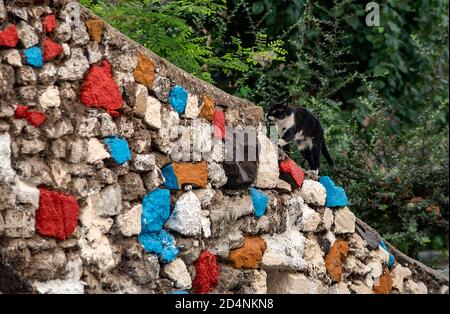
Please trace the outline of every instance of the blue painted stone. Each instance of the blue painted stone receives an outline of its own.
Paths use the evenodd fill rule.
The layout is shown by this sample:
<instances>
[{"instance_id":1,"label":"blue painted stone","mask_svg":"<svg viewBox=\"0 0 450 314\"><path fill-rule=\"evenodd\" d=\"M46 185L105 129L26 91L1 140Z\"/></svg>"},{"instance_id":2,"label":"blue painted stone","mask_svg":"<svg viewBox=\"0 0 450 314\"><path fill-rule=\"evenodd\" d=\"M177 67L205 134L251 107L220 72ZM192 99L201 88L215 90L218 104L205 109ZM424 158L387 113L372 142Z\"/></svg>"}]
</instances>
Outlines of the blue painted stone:
<instances>
[{"instance_id":1,"label":"blue painted stone","mask_svg":"<svg viewBox=\"0 0 450 314\"><path fill-rule=\"evenodd\" d=\"M340 207L347 206L348 204L348 200L345 192L343 188L335 185L331 178L327 176L323 176L321 177L320 178L320 183L325 187L326 191L326 202L325 206L328 207Z\"/></svg>"},{"instance_id":2,"label":"blue painted stone","mask_svg":"<svg viewBox=\"0 0 450 314\"><path fill-rule=\"evenodd\" d=\"M179 187L178 180L173 168L173 165L169 164L171 165L168 165L162 169L162 173L165 180L164 184L164 188L165 187L171 190L179 190Z\"/></svg>"},{"instance_id":3,"label":"blue painted stone","mask_svg":"<svg viewBox=\"0 0 450 314\"><path fill-rule=\"evenodd\" d=\"M116 163L121 164L122 164L130 160L131 160L131 153L127 142L125 139L116 137L108 137L104 139L104 141L108 146L112 157Z\"/></svg>"},{"instance_id":4,"label":"blue painted stone","mask_svg":"<svg viewBox=\"0 0 450 314\"><path fill-rule=\"evenodd\" d=\"M141 233L138 237L141 244L147 252L157 254L163 263L168 263L174 260L179 253L179 249L176 247L174 238L171 234L164 230L157 232L145 233Z\"/></svg>"},{"instance_id":5,"label":"blue painted stone","mask_svg":"<svg viewBox=\"0 0 450 314\"><path fill-rule=\"evenodd\" d=\"M172 107L179 113L184 113L187 102L188 96L188 92L182 87L177 85L172 88L170 92L169 98L169 102Z\"/></svg>"},{"instance_id":6,"label":"blue painted stone","mask_svg":"<svg viewBox=\"0 0 450 314\"><path fill-rule=\"evenodd\" d=\"M389 253L389 259L387 263L388 268L392 268L395 262L395 257L391 253L388 248L384 241L385 240L381 240L379 246L387 252Z\"/></svg>"},{"instance_id":7,"label":"blue painted stone","mask_svg":"<svg viewBox=\"0 0 450 314\"><path fill-rule=\"evenodd\" d=\"M171 294L188 294L190 293L184 290L176 290L178 291L173 291L169 293Z\"/></svg>"},{"instance_id":8,"label":"blue painted stone","mask_svg":"<svg viewBox=\"0 0 450 314\"><path fill-rule=\"evenodd\" d=\"M268 199L267 195L263 192L259 190L254 188L249 188L252 200L254 211L254 215L259 218L260 217L265 214L268 203Z\"/></svg>"},{"instance_id":9,"label":"blue painted stone","mask_svg":"<svg viewBox=\"0 0 450 314\"><path fill-rule=\"evenodd\" d=\"M141 231L143 233L154 232L161 231L164 224L168 219L170 215L170 191L163 189L157 189L145 195L142 202L142 208Z\"/></svg>"},{"instance_id":10,"label":"blue painted stone","mask_svg":"<svg viewBox=\"0 0 450 314\"><path fill-rule=\"evenodd\" d=\"M28 64L36 68L42 68L43 64L43 57L42 52L40 48L35 46L35 47L28 48L24 50L24 54L27 65Z\"/></svg>"}]
</instances>

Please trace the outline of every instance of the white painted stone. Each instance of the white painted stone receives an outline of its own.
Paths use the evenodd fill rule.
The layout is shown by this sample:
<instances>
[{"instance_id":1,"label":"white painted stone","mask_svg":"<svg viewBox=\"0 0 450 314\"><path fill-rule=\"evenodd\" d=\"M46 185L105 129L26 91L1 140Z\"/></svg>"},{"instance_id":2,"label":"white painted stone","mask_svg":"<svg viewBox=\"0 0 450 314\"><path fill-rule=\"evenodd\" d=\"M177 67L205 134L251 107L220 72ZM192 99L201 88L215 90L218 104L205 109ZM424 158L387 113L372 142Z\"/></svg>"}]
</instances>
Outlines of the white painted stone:
<instances>
[{"instance_id":1,"label":"white painted stone","mask_svg":"<svg viewBox=\"0 0 450 314\"><path fill-rule=\"evenodd\" d=\"M316 181L306 179L308 180L304 180L303 184L300 190L300 194L303 198L306 203L309 204L313 205L324 206L325 205L326 197L326 190L324 186L323 188L323 185Z\"/></svg>"},{"instance_id":2,"label":"white painted stone","mask_svg":"<svg viewBox=\"0 0 450 314\"><path fill-rule=\"evenodd\" d=\"M175 231L187 236L197 236L201 235L202 230L202 226L201 221L202 220L201 205L200 201L197 197L192 191L188 191L181 196L176 203L173 212L168 220L165 225L167 229L168 228Z\"/></svg>"},{"instance_id":3,"label":"white painted stone","mask_svg":"<svg viewBox=\"0 0 450 314\"><path fill-rule=\"evenodd\" d=\"M423 282L419 282L417 283L410 279L408 279L404 284L404 292L410 294L428 294L428 290L426 286Z\"/></svg>"},{"instance_id":4,"label":"white painted stone","mask_svg":"<svg viewBox=\"0 0 450 314\"><path fill-rule=\"evenodd\" d=\"M372 259L367 265L370 269L369 278L370 278L375 282L380 278L383 272L383 266L378 260Z\"/></svg>"},{"instance_id":5,"label":"white painted stone","mask_svg":"<svg viewBox=\"0 0 450 314\"><path fill-rule=\"evenodd\" d=\"M260 148L259 156L259 160L256 179L255 186L259 188L275 188L278 184L279 180L278 153L278 149L269 139L264 132L259 132L258 134L259 150Z\"/></svg>"},{"instance_id":6,"label":"white painted stone","mask_svg":"<svg viewBox=\"0 0 450 314\"><path fill-rule=\"evenodd\" d=\"M14 194L16 195L16 199L17 203L22 204L27 204L32 205L33 208L37 209L39 206L39 200L40 194L39 190L35 187L30 185L23 181L17 178L16 177L15 184L13 187Z\"/></svg>"},{"instance_id":7,"label":"white painted stone","mask_svg":"<svg viewBox=\"0 0 450 314\"><path fill-rule=\"evenodd\" d=\"M339 209L335 214L334 222L335 224L335 233L337 234L354 233L355 231L356 218L355 216L348 207L346 207Z\"/></svg>"},{"instance_id":8,"label":"white painted stone","mask_svg":"<svg viewBox=\"0 0 450 314\"><path fill-rule=\"evenodd\" d=\"M190 289L192 286L192 280L190 275L185 264L181 258L176 258L175 260L165 265L162 270L162 274L163 274L172 281L173 281L176 287L180 289Z\"/></svg>"},{"instance_id":9,"label":"white painted stone","mask_svg":"<svg viewBox=\"0 0 450 314\"><path fill-rule=\"evenodd\" d=\"M71 54L70 60L65 61L58 71L58 76L60 80L66 80L71 81L82 80L86 72L90 67L88 59L85 56L81 48L73 48Z\"/></svg>"},{"instance_id":10,"label":"white painted stone","mask_svg":"<svg viewBox=\"0 0 450 314\"><path fill-rule=\"evenodd\" d=\"M403 292L404 284L405 279L408 279L412 274L411 270L410 269L399 264L397 264L393 269L391 273L391 275L393 283L393 288L397 289L401 294Z\"/></svg>"},{"instance_id":11,"label":"white painted stone","mask_svg":"<svg viewBox=\"0 0 450 314\"><path fill-rule=\"evenodd\" d=\"M199 116L201 109L199 105L199 101L198 96L191 94L189 94L188 97L186 106L185 111L185 117L189 119L195 119Z\"/></svg>"},{"instance_id":12,"label":"white painted stone","mask_svg":"<svg viewBox=\"0 0 450 314\"><path fill-rule=\"evenodd\" d=\"M15 67L22 67L22 59L19 50L15 49L8 49L3 52L3 58L6 62L8 64Z\"/></svg>"},{"instance_id":13,"label":"white painted stone","mask_svg":"<svg viewBox=\"0 0 450 314\"><path fill-rule=\"evenodd\" d=\"M225 185L226 184L228 179L226 175L225 171L222 166L218 163L212 161L208 163L208 173L209 181L214 188L219 188Z\"/></svg>"},{"instance_id":14,"label":"white painted stone","mask_svg":"<svg viewBox=\"0 0 450 314\"><path fill-rule=\"evenodd\" d=\"M301 210L302 214L298 225L299 225L301 231L306 232L315 232L321 220L320 215L319 213L312 209L308 206L308 205L304 204L301 206Z\"/></svg>"},{"instance_id":15,"label":"white painted stone","mask_svg":"<svg viewBox=\"0 0 450 314\"><path fill-rule=\"evenodd\" d=\"M267 269L278 269L305 270L307 267L307 263L303 258L305 238L298 230L292 229L282 234L274 234L273 236L263 235L263 238L267 244L267 248L263 256L261 264L262 268Z\"/></svg>"},{"instance_id":16,"label":"white painted stone","mask_svg":"<svg viewBox=\"0 0 450 314\"><path fill-rule=\"evenodd\" d=\"M5 181L10 181L15 177L15 172L11 165L11 138L9 133L0 133L0 182Z\"/></svg>"},{"instance_id":17,"label":"white painted stone","mask_svg":"<svg viewBox=\"0 0 450 314\"><path fill-rule=\"evenodd\" d=\"M65 43L61 44L61 45L63 49L63 53L65 57L70 57L71 53L71 49L69 45L66 43ZM89 51L88 52L89 54Z\"/></svg>"},{"instance_id":18,"label":"white painted stone","mask_svg":"<svg viewBox=\"0 0 450 314\"><path fill-rule=\"evenodd\" d=\"M133 207L128 211L119 215L118 216L116 222L119 229L122 234L127 237L130 237L134 235L138 235L141 231L141 224L142 208L141 203Z\"/></svg>"},{"instance_id":19,"label":"white painted stone","mask_svg":"<svg viewBox=\"0 0 450 314\"><path fill-rule=\"evenodd\" d=\"M17 26L17 31L20 41L25 48L29 48L31 47L39 44L39 37L35 29L25 22L21 21Z\"/></svg>"},{"instance_id":20,"label":"white painted stone","mask_svg":"<svg viewBox=\"0 0 450 314\"><path fill-rule=\"evenodd\" d=\"M48 86L39 96L39 102L42 108L45 109L59 107L61 102L60 100L59 93L59 89L55 86Z\"/></svg>"},{"instance_id":21,"label":"white painted stone","mask_svg":"<svg viewBox=\"0 0 450 314\"><path fill-rule=\"evenodd\" d=\"M86 162L90 164L93 164L103 160L103 159L110 158L110 154L109 153L105 148L104 144L99 141L98 139L94 138L90 138L89 142L88 140L87 155Z\"/></svg>"}]
</instances>

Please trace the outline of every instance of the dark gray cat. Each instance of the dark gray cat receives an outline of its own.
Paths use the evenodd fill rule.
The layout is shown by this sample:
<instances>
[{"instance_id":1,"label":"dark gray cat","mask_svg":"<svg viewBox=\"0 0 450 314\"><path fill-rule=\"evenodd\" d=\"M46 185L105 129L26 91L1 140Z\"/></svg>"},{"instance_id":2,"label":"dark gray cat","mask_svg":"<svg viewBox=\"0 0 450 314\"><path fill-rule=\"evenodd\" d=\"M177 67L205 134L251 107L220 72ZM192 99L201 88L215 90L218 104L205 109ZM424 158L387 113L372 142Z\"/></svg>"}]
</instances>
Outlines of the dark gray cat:
<instances>
[{"instance_id":1,"label":"dark gray cat","mask_svg":"<svg viewBox=\"0 0 450 314\"><path fill-rule=\"evenodd\" d=\"M270 121L276 122L280 138L277 145L289 155L289 144L294 141L299 151L308 163L310 169L318 172L320 165L320 155L322 152L329 165L334 164L325 144L323 129L318 119L311 114L308 110L300 107L293 107L286 104L274 104L269 106L267 111L266 118Z\"/></svg>"}]
</instances>

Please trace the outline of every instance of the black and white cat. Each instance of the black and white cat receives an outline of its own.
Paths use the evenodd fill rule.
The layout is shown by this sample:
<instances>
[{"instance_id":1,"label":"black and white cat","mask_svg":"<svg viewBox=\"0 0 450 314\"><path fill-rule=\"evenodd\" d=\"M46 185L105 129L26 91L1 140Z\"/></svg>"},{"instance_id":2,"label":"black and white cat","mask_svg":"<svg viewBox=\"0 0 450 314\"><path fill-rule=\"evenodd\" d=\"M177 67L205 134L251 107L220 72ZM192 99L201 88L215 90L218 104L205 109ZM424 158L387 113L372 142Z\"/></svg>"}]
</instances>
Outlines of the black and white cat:
<instances>
[{"instance_id":1,"label":"black and white cat","mask_svg":"<svg viewBox=\"0 0 450 314\"><path fill-rule=\"evenodd\" d=\"M266 117L269 121L276 122L280 138L277 146L285 151L289 156L289 144L294 141L296 144L300 153L306 160L311 170L319 172L320 164L320 155L322 152L329 165L334 164L325 144L323 129L318 119L311 114L308 110L300 107L293 107L286 104L274 104L269 106Z\"/></svg>"}]
</instances>

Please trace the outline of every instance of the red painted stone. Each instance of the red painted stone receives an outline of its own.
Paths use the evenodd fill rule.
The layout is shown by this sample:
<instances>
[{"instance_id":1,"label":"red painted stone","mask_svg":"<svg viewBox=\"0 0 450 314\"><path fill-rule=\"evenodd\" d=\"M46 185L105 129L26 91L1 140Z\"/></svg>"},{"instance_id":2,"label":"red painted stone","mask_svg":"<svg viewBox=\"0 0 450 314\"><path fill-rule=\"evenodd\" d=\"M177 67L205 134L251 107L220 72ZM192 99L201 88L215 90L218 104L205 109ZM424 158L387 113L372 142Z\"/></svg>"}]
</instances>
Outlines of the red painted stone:
<instances>
[{"instance_id":1,"label":"red painted stone","mask_svg":"<svg viewBox=\"0 0 450 314\"><path fill-rule=\"evenodd\" d=\"M39 206L38 210L36 212L36 229L39 234L46 236L53 237L60 240L64 240L73 233L77 225L79 210L79 206L75 198L71 195L59 192L48 190L44 188L39 188L40 193Z\"/></svg>"},{"instance_id":2,"label":"red painted stone","mask_svg":"<svg viewBox=\"0 0 450 314\"><path fill-rule=\"evenodd\" d=\"M50 33L54 31L56 27L56 19L55 15L49 15L44 18L43 23L44 30L46 33Z\"/></svg>"},{"instance_id":3,"label":"red painted stone","mask_svg":"<svg viewBox=\"0 0 450 314\"><path fill-rule=\"evenodd\" d=\"M216 109L215 109L213 118L214 128L214 139L217 139L224 140L226 135L225 120L225 115L223 111Z\"/></svg>"},{"instance_id":4,"label":"red painted stone","mask_svg":"<svg viewBox=\"0 0 450 314\"><path fill-rule=\"evenodd\" d=\"M208 250L203 250L197 260L194 264L196 271L196 276L192 284L194 291L202 294L207 293L211 291L218 286L218 277L220 269L215 255L211 254Z\"/></svg>"},{"instance_id":5,"label":"red painted stone","mask_svg":"<svg viewBox=\"0 0 450 314\"><path fill-rule=\"evenodd\" d=\"M45 113L37 111L29 111L27 106L21 106L23 105L17 106L17 107L15 111L15 118L20 119L24 119L28 121L31 124L36 127L40 127L45 121L46 117Z\"/></svg>"},{"instance_id":6,"label":"red painted stone","mask_svg":"<svg viewBox=\"0 0 450 314\"><path fill-rule=\"evenodd\" d=\"M100 107L104 109L112 116L116 116L120 113L116 111L122 107L124 101L120 92L119 88L113 78L111 72L111 65L106 59L99 65L93 65L89 71L89 72L81 87L80 99L83 104L89 107Z\"/></svg>"},{"instance_id":7,"label":"red painted stone","mask_svg":"<svg viewBox=\"0 0 450 314\"><path fill-rule=\"evenodd\" d=\"M62 46L55 42L51 39L47 37L46 37L43 44L44 56L44 60L47 62L52 60L58 56L63 50Z\"/></svg>"},{"instance_id":8,"label":"red painted stone","mask_svg":"<svg viewBox=\"0 0 450 314\"><path fill-rule=\"evenodd\" d=\"M0 47L9 47L11 48L16 47L17 43L18 43L19 39L16 27L15 25L11 25L7 27L4 29L5 30L0 32Z\"/></svg>"},{"instance_id":9,"label":"red painted stone","mask_svg":"<svg viewBox=\"0 0 450 314\"><path fill-rule=\"evenodd\" d=\"M283 175L289 179L293 179L287 181L293 181L294 185L295 188L299 188L302 186L304 179L304 173L301 167L297 165L294 161L288 158L288 159L281 161L279 165L280 175L281 173L281 178L284 180Z\"/></svg>"}]
</instances>

